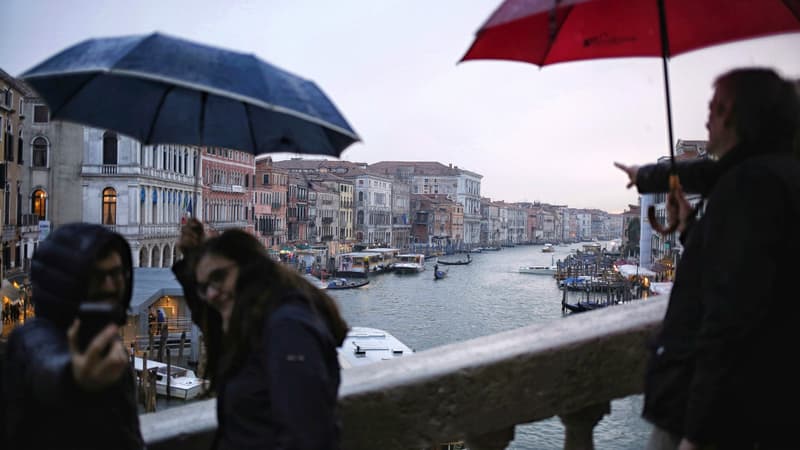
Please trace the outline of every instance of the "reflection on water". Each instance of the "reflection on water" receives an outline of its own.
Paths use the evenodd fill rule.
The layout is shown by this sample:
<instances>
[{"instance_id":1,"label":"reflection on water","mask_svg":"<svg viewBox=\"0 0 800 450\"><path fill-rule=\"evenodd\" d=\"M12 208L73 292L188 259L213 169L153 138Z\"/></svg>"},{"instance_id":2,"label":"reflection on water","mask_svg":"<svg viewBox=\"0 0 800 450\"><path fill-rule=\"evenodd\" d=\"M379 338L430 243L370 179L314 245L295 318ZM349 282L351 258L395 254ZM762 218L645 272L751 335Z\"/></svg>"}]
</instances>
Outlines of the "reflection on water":
<instances>
[{"instance_id":1,"label":"reflection on water","mask_svg":"<svg viewBox=\"0 0 800 450\"><path fill-rule=\"evenodd\" d=\"M539 323L562 319L561 294L553 277L517 273L520 266L547 265L566 256L574 246L555 246L555 253L541 253L541 246L521 246L472 255L473 261L470 265L451 266L447 278L434 282L432 262L428 262L426 272L410 275L385 274L372 277L370 284L360 289L328 291L337 301L345 318L351 326L362 326L384 329L417 351ZM649 425L640 418L642 396L634 396L612 402L612 412L594 428L596 449L642 449L649 431ZM516 437L508 449L563 449L563 427L557 417L516 428Z\"/></svg>"}]
</instances>

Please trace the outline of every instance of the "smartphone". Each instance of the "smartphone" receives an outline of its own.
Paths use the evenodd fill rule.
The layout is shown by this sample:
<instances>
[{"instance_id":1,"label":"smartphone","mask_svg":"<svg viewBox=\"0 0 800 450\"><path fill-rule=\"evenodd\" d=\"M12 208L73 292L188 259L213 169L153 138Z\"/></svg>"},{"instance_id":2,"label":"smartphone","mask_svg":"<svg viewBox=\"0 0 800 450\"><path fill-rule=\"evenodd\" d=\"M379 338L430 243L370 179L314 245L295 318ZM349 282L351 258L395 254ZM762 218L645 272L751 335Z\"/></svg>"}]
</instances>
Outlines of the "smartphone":
<instances>
[{"instance_id":1,"label":"smartphone","mask_svg":"<svg viewBox=\"0 0 800 450\"><path fill-rule=\"evenodd\" d=\"M80 323L78 333L78 345L81 352L85 351L92 339L96 336L108 325L116 322L119 315L118 308L111 304L99 302L95 303L89 302L79 304L78 316Z\"/></svg>"}]
</instances>

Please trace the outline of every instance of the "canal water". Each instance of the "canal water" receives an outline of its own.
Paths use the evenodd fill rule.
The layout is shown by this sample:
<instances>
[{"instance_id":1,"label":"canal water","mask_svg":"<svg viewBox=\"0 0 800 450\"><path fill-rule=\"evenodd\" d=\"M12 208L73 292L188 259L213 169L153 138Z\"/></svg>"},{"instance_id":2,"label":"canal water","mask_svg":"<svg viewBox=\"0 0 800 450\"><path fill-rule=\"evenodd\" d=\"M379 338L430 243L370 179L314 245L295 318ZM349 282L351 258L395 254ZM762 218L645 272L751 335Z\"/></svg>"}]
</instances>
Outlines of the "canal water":
<instances>
[{"instance_id":1,"label":"canal water","mask_svg":"<svg viewBox=\"0 0 800 450\"><path fill-rule=\"evenodd\" d=\"M562 294L553 277L518 273L520 266L548 265L565 257L580 244L556 247L555 253L543 253L540 246L520 246L472 255L473 263L463 266L438 266L450 272L445 279L434 281L432 262L427 263L426 271L414 275L384 274L371 277L369 285L357 289L328 291L336 301L349 325L382 329L392 334L417 352L443 345L509 330L533 324L562 320L561 303ZM641 418L642 395L612 401L610 415L605 416L594 430L596 449L630 450L643 448L651 427ZM564 429L558 417L530 424L517 426L514 440L508 449L563 449ZM465 254L441 257L447 260L464 259Z\"/></svg>"}]
</instances>

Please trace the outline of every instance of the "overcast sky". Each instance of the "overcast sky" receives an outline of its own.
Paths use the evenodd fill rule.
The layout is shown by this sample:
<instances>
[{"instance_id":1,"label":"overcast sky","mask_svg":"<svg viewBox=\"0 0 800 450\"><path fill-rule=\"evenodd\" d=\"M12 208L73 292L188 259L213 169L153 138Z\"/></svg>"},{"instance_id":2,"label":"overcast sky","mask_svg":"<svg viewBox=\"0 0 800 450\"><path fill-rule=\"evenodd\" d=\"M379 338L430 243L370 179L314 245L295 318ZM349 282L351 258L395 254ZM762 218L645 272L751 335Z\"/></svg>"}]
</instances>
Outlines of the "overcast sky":
<instances>
[{"instance_id":1,"label":"overcast sky","mask_svg":"<svg viewBox=\"0 0 800 450\"><path fill-rule=\"evenodd\" d=\"M371 163L384 160L434 160L483 174L482 194L496 200L548 202L620 212L637 198L635 192L625 189L625 176L611 165L614 160L630 163L647 163L668 152L662 68L659 58L619 59L569 63L540 68L528 64L500 61L473 61L457 64L473 40L475 32L502 1L498 0L194 0L188 1L166 0L3 0L3 41L0 45L0 67L15 76L62 49L87 38L161 32L208 44L252 53L274 64L316 82L328 94L364 141L346 149L341 159ZM772 66L785 76L800 79L800 33L735 43L681 55L670 61L675 139L706 139L705 116L714 76L736 66L751 65Z\"/></svg>"}]
</instances>

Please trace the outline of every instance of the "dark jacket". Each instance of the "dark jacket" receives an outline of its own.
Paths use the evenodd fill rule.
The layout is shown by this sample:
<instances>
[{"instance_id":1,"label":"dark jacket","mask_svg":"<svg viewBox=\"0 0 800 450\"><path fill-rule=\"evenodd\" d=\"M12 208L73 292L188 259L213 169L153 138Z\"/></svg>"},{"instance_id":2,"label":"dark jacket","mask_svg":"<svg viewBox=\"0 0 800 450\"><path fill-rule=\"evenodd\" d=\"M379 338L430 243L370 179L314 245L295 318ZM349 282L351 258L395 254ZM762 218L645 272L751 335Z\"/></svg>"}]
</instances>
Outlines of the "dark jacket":
<instances>
[{"instance_id":1,"label":"dark jacket","mask_svg":"<svg viewBox=\"0 0 800 450\"><path fill-rule=\"evenodd\" d=\"M311 310L299 293L288 293L279 306L264 318L260 337L239 367L226 374L220 374L216 383L218 428L214 443L214 449L237 450L257 449L262 450L339 449L340 433L337 411L340 370L334 337L322 318ZM199 325L204 324L209 333L220 334L219 315L198 299L195 293L193 277L183 259L172 268L183 287L187 301L192 311L192 319ZM219 340L204 336L206 344L218 345ZM209 368L217 367L214 362L209 361Z\"/></svg>"},{"instance_id":2,"label":"dark jacket","mask_svg":"<svg viewBox=\"0 0 800 450\"><path fill-rule=\"evenodd\" d=\"M88 273L97 251L108 243L118 246L125 265L131 267L130 247L123 238L98 225L72 224L60 227L38 246L33 258L31 271L32 297L36 310L36 317L13 331L9 338L3 380L6 414L5 427L11 449L142 449L143 445L135 401L133 371L127 371L120 381L104 390L93 393L83 391L73 380L66 331L76 316L78 305L88 293ZM130 303L132 275L129 279L126 300Z\"/></svg>"},{"instance_id":3,"label":"dark jacket","mask_svg":"<svg viewBox=\"0 0 800 450\"><path fill-rule=\"evenodd\" d=\"M795 353L793 315L786 302L797 297L792 281L796 270L793 258L800 250L800 238L796 232L800 211L800 162L788 154L757 155L740 146L715 163L705 212L688 233L662 328L653 341L645 382L644 417L660 427L699 443L716 443L721 448L751 448L758 442L762 448L791 448L800 420L800 415L783 412L796 407L800 390L790 367L791 355Z\"/></svg>"}]
</instances>

